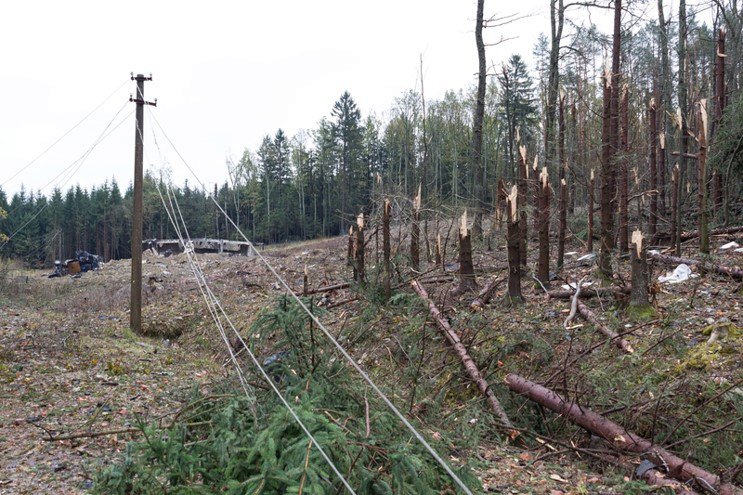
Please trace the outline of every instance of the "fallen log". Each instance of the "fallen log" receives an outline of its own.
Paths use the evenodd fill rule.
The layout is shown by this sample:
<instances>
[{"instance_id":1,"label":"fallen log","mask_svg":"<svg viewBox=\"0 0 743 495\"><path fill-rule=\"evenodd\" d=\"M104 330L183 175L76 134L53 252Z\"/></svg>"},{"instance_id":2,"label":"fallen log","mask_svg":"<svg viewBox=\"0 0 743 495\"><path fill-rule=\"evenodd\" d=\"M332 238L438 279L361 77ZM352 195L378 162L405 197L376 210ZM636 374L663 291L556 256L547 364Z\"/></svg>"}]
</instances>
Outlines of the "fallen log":
<instances>
[{"instance_id":1,"label":"fallen log","mask_svg":"<svg viewBox=\"0 0 743 495\"><path fill-rule=\"evenodd\" d=\"M474 311L482 311L487 304L491 298L493 293L498 285L505 279L501 278L497 278L493 277L479 293L476 298L472 301L470 305L470 309Z\"/></svg>"},{"instance_id":2,"label":"fallen log","mask_svg":"<svg viewBox=\"0 0 743 495\"><path fill-rule=\"evenodd\" d=\"M656 253L650 253L651 258L660 262L671 265L685 264L690 266L695 265L700 267L704 270L713 271L719 274L724 275L743 280L743 270L736 267L730 267L722 265L718 265L703 261L688 258L684 258Z\"/></svg>"},{"instance_id":3,"label":"fallen log","mask_svg":"<svg viewBox=\"0 0 743 495\"><path fill-rule=\"evenodd\" d=\"M410 284L415 291L427 304L431 315L459 357L465 369L470 377L477 385L480 391L485 397L492 411L496 414L503 425L510 428L512 425L502 406L487 382L483 377L474 361L470 356L461 341L458 335L451 327L435 304L429 297L427 291L418 281L414 281Z\"/></svg>"},{"instance_id":4,"label":"fallen log","mask_svg":"<svg viewBox=\"0 0 743 495\"><path fill-rule=\"evenodd\" d=\"M305 293L305 295L309 295L331 291L350 287L350 283L342 283L308 290Z\"/></svg>"},{"instance_id":5,"label":"fallen log","mask_svg":"<svg viewBox=\"0 0 743 495\"><path fill-rule=\"evenodd\" d=\"M595 327L600 332L611 339L618 348L629 354L634 353L634 350L628 342L603 324L598 318L585 304L578 300L577 305L578 311L581 316Z\"/></svg>"},{"instance_id":6,"label":"fallen log","mask_svg":"<svg viewBox=\"0 0 743 495\"><path fill-rule=\"evenodd\" d=\"M668 475L685 483L692 484L702 490L723 495L743 495L743 489L729 483L722 483L719 477L699 467L692 464L645 439L640 437L617 424L583 406L568 401L553 391L515 374L508 374L505 379L507 386L513 391L569 419L583 428L601 437L614 447L620 450L649 456L654 464L668 466Z\"/></svg>"},{"instance_id":7,"label":"fallen log","mask_svg":"<svg viewBox=\"0 0 743 495\"><path fill-rule=\"evenodd\" d=\"M593 288L584 286L581 291L579 297L582 298L592 298L598 296L615 296L622 297L631 294L631 287L627 286L621 287L601 287ZM561 290L551 290L547 292L550 298L561 299L572 299L575 293L574 290Z\"/></svg>"},{"instance_id":8,"label":"fallen log","mask_svg":"<svg viewBox=\"0 0 743 495\"><path fill-rule=\"evenodd\" d=\"M709 232L709 235L720 235L733 234L743 232L743 226L736 226L732 227L715 229ZM692 239L699 237L699 231L691 231L687 232L682 232L681 236L681 240L684 241Z\"/></svg>"}]
</instances>

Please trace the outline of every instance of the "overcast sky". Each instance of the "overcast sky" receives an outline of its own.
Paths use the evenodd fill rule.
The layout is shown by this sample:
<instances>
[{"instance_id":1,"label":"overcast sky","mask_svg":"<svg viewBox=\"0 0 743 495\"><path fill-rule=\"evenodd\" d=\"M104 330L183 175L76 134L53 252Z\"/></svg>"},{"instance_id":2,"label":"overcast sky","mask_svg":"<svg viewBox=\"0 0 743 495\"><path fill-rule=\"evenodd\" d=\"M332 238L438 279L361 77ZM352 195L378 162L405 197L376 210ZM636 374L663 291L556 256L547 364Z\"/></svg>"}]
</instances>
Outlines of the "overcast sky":
<instances>
[{"instance_id":1,"label":"overcast sky","mask_svg":"<svg viewBox=\"0 0 743 495\"><path fill-rule=\"evenodd\" d=\"M48 194L56 184L65 189L76 183L88 188L114 176L123 189L132 180L134 125L133 115L97 147L69 182L54 177L84 153L120 109L119 122L135 108L127 101L135 83L128 80L130 71L152 73L154 81L146 83L145 99L158 99L158 107L152 110L181 153L206 183L226 180L225 157L239 157L246 146L255 151L264 135L282 128L289 134L315 127L344 90L348 89L365 116L371 112L384 117L394 98L407 89L419 88L419 56L423 55L426 98L440 98L447 89L459 89L474 84L477 65L474 38L475 0L379 0L360 2L347 0L175 2L30 1L4 2L0 19L0 43L4 49L0 77L4 100L0 132L0 185L11 195L22 186ZM486 1L486 15L531 14L530 18L487 33L488 41L495 42L502 36L516 38L488 50L488 63L501 64L513 52L529 59L539 32L549 32L548 0ZM86 121L17 178L9 179L118 88L114 95ZM194 181L165 143L159 143L178 183ZM146 166L162 163L151 140L153 123L146 112Z\"/></svg>"}]
</instances>

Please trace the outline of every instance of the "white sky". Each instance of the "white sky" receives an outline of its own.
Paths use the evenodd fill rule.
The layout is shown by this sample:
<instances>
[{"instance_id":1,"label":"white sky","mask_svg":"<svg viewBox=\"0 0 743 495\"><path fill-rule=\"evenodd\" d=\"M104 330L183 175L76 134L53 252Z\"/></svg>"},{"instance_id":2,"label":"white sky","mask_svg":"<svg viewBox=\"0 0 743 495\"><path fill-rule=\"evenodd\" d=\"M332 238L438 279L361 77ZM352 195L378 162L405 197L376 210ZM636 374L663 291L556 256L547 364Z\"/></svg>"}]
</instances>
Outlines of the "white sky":
<instances>
[{"instance_id":1,"label":"white sky","mask_svg":"<svg viewBox=\"0 0 743 495\"><path fill-rule=\"evenodd\" d=\"M0 132L0 183L9 195L21 188L39 190L86 150L134 90L134 82L128 81L130 71L154 74L144 91L147 99L158 98L155 115L186 159L208 185L226 179L225 157L238 158L245 147L256 150L263 136L282 128L291 136L300 129L313 129L345 89L349 90L365 117L370 111L382 116L401 92L418 87L419 55L423 55L426 99L440 98L447 89L460 89L474 83L477 68L474 38L475 0L321 0L177 2L31 1L4 2L0 14L0 44L3 48L0 80L4 101ZM488 42L517 35L516 39L488 49L488 63L499 65L513 52L529 59L539 32L549 32L548 0L523 0L517 3L486 0L486 18L494 13L534 16L486 34ZM134 124L133 115L95 150L76 175L67 183L54 182L42 191L47 195L55 184L65 189L76 183L88 188L114 176L123 190L132 179ZM5 182L122 84L121 89L97 113L14 180ZM160 143L178 184L190 175L164 143ZM152 142L146 142L145 165L161 162ZM146 139L151 141L153 121L145 113ZM127 103L121 118L133 109L135 104Z\"/></svg>"}]
</instances>

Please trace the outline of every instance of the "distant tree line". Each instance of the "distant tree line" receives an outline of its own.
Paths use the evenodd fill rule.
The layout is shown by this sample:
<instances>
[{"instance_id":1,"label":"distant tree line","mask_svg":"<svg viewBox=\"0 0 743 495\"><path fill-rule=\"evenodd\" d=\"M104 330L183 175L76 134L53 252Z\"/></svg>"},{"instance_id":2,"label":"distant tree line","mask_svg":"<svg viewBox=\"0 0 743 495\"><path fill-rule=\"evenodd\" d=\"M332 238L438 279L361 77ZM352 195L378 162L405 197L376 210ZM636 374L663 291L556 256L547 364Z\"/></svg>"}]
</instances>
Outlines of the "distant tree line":
<instances>
[{"instance_id":1,"label":"distant tree line","mask_svg":"<svg viewBox=\"0 0 743 495\"><path fill-rule=\"evenodd\" d=\"M424 204L493 208L498 200L500 183L519 181L521 146L530 158L526 178L533 182L544 165L555 192L563 181L568 185L552 201L563 201L572 214L600 192L589 188L598 183L603 161L622 164L614 173L638 208L624 204L622 226L648 221L643 209L650 202L659 228L670 222L672 189L670 182L682 140L675 125L679 108L685 108L691 127L698 129L695 102L708 97L713 142L707 179L698 181L693 167L684 178L682 202L690 205L697 183L707 184L713 194L712 217L718 221L737 205L743 151L739 143L743 52L740 19L726 2L719 3L714 27L701 24L690 13L681 38L674 25L661 20L623 26L616 43L590 25L563 33L565 6L552 0L550 11L558 28L539 39L534 49L536 65L533 77L520 55L512 55L504 65L488 69L480 154L473 159L473 119L477 99L475 88L447 92L439 99L426 101L422 93L409 90L393 100L387 120L363 114L350 94L345 91L314 128L289 137L281 128L265 136L255 150L246 149L239 158L227 160L227 180L220 184L171 184L166 170L150 171L145 178L144 238L171 238L176 236L160 203L157 186L171 185L192 237L240 238L212 201L213 196L253 241L270 243L344 234L359 212L370 212L372 199L384 195L412 198L421 187ZM22 190L8 198L0 189L0 234L11 237L0 251L0 256L15 256L37 264L69 256L79 248L110 258L130 257L131 185L124 191L113 181L87 190L78 186L46 195ZM604 70L614 49L618 47L625 107L622 144L612 144L609 158L603 156L602 116L605 97ZM717 75L719 27L729 32L724 74ZM670 57L674 38L684 50L684 71ZM655 100L653 117L658 137L649 131L649 100ZM620 112L611 106L609 116ZM671 91L680 86L687 92Z\"/></svg>"}]
</instances>

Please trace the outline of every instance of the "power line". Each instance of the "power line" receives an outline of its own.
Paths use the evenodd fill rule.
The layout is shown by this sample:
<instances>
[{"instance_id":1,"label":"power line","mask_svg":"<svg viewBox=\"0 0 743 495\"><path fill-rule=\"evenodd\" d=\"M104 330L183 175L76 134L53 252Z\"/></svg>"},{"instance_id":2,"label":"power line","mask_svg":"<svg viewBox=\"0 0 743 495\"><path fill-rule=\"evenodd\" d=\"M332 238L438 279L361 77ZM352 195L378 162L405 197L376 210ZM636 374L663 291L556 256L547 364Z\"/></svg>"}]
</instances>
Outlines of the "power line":
<instances>
[{"instance_id":1,"label":"power line","mask_svg":"<svg viewBox=\"0 0 743 495\"><path fill-rule=\"evenodd\" d=\"M166 206L158 184L158 191L163 204L182 244L192 270L199 286L200 291L227 347L232 361L236 368L242 385L249 400L251 399L243 371L233 352L222 323L217 312L217 308L233 331L237 336L252 362L297 423L316 448L350 494L355 495L356 493L342 474L288 402L283 396L271 378L242 338L232 323L218 299L211 290L201 269L193 254L193 244L189 236L187 243L183 238L179 228L174 222L170 212ZM174 201L186 234L188 236L187 227L174 194L172 200L170 192L167 193L170 201Z\"/></svg>"},{"instance_id":2,"label":"power line","mask_svg":"<svg viewBox=\"0 0 743 495\"><path fill-rule=\"evenodd\" d=\"M219 210L225 216L240 235L247 243L278 281L298 304L318 326L336 348L371 387L375 392L437 462L449 475L460 488L468 495L473 495L470 490L448 464L436 451L372 380L341 344L335 338L319 319L316 315L311 312L301 299L288 285L275 269L255 247L248 238L222 207L213 195L209 193L204 184L177 149L152 112L150 112L151 117L177 155L206 192Z\"/></svg>"},{"instance_id":3,"label":"power line","mask_svg":"<svg viewBox=\"0 0 743 495\"><path fill-rule=\"evenodd\" d=\"M99 137L95 140L91 146L82 156L72 163L61 172L44 187L45 188L55 180L67 172L67 176L64 181L58 182L58 187L66 185L76 174L96 147L119 127L131 114L131 112L125 117L108 132L109 128L121 111L121 108L106 126ZM0 250L6 246L12 239L34 220L52 203L47 201L40 209L0 245ZM11 212L11 214L19 209L20 205Z\"/></svg>"},{"instance_id":4,"label":"power line","mask_svg":"<svg viewBox=\"0 0 743 495\"><path fill-rule=\"evenodd\" d=\"M23 172L48 152L57 144L89 118L94 113L116 94L127 82L125 81L100 103L62 135L28 163L22 167L8 179L0 184L0 189Z\"/></svg>"}]
</instances>

